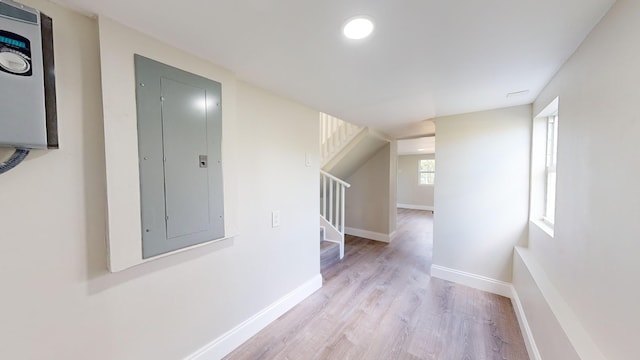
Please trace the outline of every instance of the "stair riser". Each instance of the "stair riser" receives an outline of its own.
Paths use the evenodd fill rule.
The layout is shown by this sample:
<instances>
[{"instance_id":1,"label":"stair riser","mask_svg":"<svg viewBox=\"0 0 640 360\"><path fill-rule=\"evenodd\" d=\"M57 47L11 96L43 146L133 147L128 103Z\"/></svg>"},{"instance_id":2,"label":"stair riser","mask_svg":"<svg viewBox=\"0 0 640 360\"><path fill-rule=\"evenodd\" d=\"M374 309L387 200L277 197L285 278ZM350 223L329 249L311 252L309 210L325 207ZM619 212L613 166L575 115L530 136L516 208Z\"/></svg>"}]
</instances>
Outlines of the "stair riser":
<instances>
[{"instance_id":1,"label":"stair riser","mask_svg":"<svg viewBox=\"0 0 640 360\"><path fill-rule=\"evenodd\" d=\"M334 264L340 260L340 246L336 244L321 251L321 272L327 269Z\"/></svg>"}]
</instances>

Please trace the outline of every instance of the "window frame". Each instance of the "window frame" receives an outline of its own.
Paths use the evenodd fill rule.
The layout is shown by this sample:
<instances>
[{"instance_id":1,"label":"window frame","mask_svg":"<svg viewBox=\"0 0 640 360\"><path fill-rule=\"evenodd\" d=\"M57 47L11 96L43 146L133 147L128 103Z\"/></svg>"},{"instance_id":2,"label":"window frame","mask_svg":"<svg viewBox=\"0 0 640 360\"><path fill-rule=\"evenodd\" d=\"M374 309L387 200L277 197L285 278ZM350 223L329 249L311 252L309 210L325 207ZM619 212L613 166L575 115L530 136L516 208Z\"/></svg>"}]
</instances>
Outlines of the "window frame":
<instances>
[{"instance_id":1,"label":"window frame","mask_svg":"<svg viewBox=\"0 0 640 360\"><path fill-rule=\"evenodd\" d=\"M435 185L435 159L420 159L418 162L418 185L423 186L431 186ZM422 164L423 160L425 162L433 162L433 170L422 170ZM427 181L426 183L422 183L422 174L433 174L432 178L432 182L428 182L429 178L430 177L427 177Z\"/></svg>"},{"instance_id":2,"label":"window frame","mask_svg":"<svg viewBox=\"0 0 640 360\"><path fill-rule=\"evenodd\" d=\"M553 229L555 221L555 212L557 196L557 159L558 137L558 123L559 117L557 112L548 116L546 120L546 140L545 163L544 196L543 211L542 222ZM551 175L555 176L553 195L553 199L550 198L549 179ZM552 200L553 204L552 214L551 215L549 206L550 200Z\"/></svg>"}]
</instances>

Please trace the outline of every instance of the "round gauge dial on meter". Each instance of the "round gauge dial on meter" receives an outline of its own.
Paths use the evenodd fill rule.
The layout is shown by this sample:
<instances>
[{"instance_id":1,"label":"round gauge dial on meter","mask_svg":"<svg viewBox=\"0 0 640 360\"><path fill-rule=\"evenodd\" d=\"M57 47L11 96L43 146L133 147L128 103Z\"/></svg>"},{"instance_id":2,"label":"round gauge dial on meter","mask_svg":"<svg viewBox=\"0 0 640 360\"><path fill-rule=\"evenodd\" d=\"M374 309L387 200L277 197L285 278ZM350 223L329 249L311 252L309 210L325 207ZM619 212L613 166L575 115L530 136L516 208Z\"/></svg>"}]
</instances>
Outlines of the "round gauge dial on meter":
<instances>
[{"instance_id":1,"label":"round gauge dial on meter","mask_svg":"<svg viewBox=\"0 0 640 360\"><path fill-rule=\"evenodd\" d=\"M0 49L0 66L5 70L12 73L18 74L22 74L27 73L30 69L30 65L29 60L27 56L21 53L7 48L2 48L4 49Z\"/></svg>"}]
</instances>

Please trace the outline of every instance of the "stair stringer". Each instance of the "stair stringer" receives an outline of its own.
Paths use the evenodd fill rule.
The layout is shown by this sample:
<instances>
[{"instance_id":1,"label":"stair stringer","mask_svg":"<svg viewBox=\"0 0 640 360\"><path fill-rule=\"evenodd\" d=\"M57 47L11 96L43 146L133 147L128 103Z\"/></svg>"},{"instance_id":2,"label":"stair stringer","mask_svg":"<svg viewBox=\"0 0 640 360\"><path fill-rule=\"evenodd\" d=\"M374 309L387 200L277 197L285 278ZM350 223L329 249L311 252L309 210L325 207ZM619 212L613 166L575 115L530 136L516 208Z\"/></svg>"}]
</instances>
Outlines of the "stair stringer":
<instances>
[{"instance_id":1,"label":"stair stringer","mask_svg":"<svg viewBox=\"0 0 640 360\"><path fill-rule=\"evenodd\" d=\"M322 240L338 243L340 243L340 239L341 239L343 235L330 223L324 218L325 217L320 216L320 226L325 228L324 229L324 239Z\"/></svg>"}]
</instances>

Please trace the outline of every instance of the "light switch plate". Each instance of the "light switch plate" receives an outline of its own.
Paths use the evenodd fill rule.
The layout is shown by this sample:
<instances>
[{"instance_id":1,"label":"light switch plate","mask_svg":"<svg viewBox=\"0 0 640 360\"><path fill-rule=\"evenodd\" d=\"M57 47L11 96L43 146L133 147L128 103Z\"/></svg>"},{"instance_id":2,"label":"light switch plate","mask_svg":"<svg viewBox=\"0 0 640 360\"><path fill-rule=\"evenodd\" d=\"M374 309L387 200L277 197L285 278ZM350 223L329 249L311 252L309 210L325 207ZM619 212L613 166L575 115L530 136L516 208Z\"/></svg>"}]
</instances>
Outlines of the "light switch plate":
<instances>
[{"instance_id":1,"label":"light switch plate","mask_svg":"<svg viewBox=\"0 0 640 360\"><path fill-rule=\"evenodd\" d=\"M272 227L275 228L280 226L280 211L278 210L274 210L272 213Z\"/></svg>"}]
</instances>

